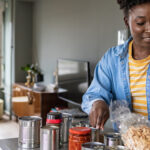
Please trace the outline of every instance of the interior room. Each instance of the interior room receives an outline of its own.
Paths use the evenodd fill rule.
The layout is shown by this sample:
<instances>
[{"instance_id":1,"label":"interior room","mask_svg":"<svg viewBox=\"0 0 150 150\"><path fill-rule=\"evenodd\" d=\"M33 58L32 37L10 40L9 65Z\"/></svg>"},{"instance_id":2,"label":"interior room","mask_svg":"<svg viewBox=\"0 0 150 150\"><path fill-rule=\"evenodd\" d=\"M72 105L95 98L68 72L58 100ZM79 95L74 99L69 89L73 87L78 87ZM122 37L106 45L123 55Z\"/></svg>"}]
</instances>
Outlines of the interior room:
<instances>
[{"instance_id":1,"label":"interior room","mask_svg":"<svg viewBox=\"0 0 150 150\"><path fill-rule=\"evenodd\" d=\"M82 97L89 86L93 78L96 65L103 55L109 48L118 44L118 32L126 29L123 19L123 14L116 2L117 1L103 0L0 0L0 84L0 140L9 139L14 139L9 141L15 145L19 135L19 118L26 116L37 116L42 118L41 125L45 126L47 119L47 114L50 112L62 112L65 110L72 113L81 114L85 117L84 121L88 121L88 115L81 110ZM111 129L112 125L109 121L106 126ZM2 146L2 142L0 142L0 149Z\"/></svg>"}]
</instances>

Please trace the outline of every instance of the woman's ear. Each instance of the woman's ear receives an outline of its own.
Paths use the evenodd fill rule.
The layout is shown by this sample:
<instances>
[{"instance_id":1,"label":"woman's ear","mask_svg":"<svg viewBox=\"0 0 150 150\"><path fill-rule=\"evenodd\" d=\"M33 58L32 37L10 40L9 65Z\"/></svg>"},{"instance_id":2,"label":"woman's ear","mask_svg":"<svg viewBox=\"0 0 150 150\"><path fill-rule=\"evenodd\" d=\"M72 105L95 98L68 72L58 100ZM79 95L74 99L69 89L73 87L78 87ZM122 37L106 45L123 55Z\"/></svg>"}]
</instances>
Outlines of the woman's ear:
<instances>
[{"instance_id":1,"label":"woman's ear","mask_svg":"<svg viewBox=\"0 0 150 150\"><path fill-rule=\"evenodd\" d=\"M126 15L124 18L124 22L127 28L129 28L128 17Z\"/></svg>"}]
</instances>

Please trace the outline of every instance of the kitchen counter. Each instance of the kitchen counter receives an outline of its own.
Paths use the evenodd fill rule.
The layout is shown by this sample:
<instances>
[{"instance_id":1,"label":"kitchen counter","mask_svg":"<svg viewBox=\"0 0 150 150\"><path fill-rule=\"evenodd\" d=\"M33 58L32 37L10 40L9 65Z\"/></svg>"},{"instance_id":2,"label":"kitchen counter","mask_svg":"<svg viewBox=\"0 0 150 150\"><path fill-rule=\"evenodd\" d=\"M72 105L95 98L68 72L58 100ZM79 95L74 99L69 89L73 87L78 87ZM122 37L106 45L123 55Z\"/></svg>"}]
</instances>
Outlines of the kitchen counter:
<instances>
[{"instance_id":1,"label":"kitchen counter","mask_svg":"<svg viewBox=\"0 0 150 150\"><path fill-rule=\"evenodd\" d=\"M30 149L24 149L18 148L18 139L16 138L9 138L11 139L6 139L0 140L0 150L40 150L40 148ZM60 150L68 150L68 145L66 144L67 145L63 145L62 149L61 147Z\"/></svg>"}]
</instances>

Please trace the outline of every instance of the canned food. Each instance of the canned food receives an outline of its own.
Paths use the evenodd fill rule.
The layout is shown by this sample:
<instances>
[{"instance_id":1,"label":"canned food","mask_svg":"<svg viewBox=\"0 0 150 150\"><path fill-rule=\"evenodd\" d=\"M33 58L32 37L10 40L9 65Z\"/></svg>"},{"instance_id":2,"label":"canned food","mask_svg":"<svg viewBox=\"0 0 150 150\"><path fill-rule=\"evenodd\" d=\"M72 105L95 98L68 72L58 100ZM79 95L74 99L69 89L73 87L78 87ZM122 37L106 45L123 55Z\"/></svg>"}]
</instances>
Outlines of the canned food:
<instances>
[{"instance_id":1,"label":"canned food","mask_svg":"<svg viewBox=\"0 0 150 150\"><path fill-rule=\"evenodd\" d=\"M90 142L82 144L82 150L105 150L105 144L98 142Z\"/></svg>"},{"instance_id":2,"label":"canned food","mask_svg":"<svg viewBox=\"0 0 150 150\"><path fill-rule=\"evenodd\" d=\"M116 147L118 145L122 145L122 143L121 138L119 133L111 132L107 133L105 133L104 136L104 144L109 147Z\"/></svg>"},{"instance_id":3,"label":"canned food","mask_svg":"<svg viewBox=\"0 0 150 150\"><path fill-rule=\"evenodd\" d=\"M40 145L41 143L40 147L40 150L58 150L59 148L59 127L57 126L45 126L41 128L40 133Z\"/></svg>"},{"instance_id":4,"label":"canned food","mask_svg":"<svg viewBox=\"0 0 150 150\"><path fill-rule=\"evenodd\" d=\"M117 145L115 150L128 150L125 146L119 145L118 146Z\"/></svg>"},{"instance_id":5,"label":"canned food","mask_svg":"<svg viewBox=\"0 0 150 150\"><path fill-rule=\"evenodd\" d=\"M19 120L19 134L18 143L18 147L23 148L36 148L40 147L40 128L42 124L42 118L37 116L23 116L25 117L20 117Z\"/></svg>"},{"instance_id":6,"label":"canned food","mask_svg":"<svg viewBox=\"0 0 150 150\"><path fill-rule=\"evenodd\" d=\"M60 124L62 121L62 114L59 112L49 112L47 115L46 124L49 125L60 125Z\"/></svg>"},{"instance_id":7,"label":"canned food","mask_svg":"<svg viewBox=\"0 0 150 150\"><path fill-rule=\"evenodd\" d=\"M62 116L63 116L62 119L61 134L61 142L64 143L68 143L69 131L70 126L71 128L72 115L68 113L63 113Z\"/></svg>"},{"instance_id":8,"label":"canned food","mask_svg":"<svg viewBox=\"0 0 150 150\"><path fill-rule=\"evenodd\" d=\"M92 131L91 129L91 141L94 142L99 142L100 138L100 129L98 129L91 127Z\"/></svg>"},{"instance_id":9,"label":"canned food","mask_svg":"<svg viewBox=\"0 0 150 150\"><path fill-rule=\"evenodd\" d=\"M81 150L82 144L85 143L90 142L91 140L91 129L87 127L73 127L75 128L70 128L69 131L69 150Z\"/></svg>"}]
</instances>

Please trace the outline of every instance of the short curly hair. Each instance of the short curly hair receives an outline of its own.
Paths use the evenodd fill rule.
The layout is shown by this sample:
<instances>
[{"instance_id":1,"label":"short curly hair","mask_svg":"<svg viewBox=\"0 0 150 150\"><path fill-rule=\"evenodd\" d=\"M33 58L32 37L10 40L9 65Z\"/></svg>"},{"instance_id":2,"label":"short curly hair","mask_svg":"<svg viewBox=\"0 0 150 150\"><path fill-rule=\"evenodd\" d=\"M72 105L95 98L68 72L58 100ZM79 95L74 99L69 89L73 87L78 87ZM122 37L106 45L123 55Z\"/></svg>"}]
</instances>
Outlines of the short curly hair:
<instances>
[{"instance_id":1,"label":"short curly hair","mask_svg":"<svg viewBox=\"0 0 150 150\"><path fill-rule=\"evenodd\" d=\"M134 6L141 4L150 2L150 0L117 0L117 2L120 6L120 10L121 8L123 11L125 16L128 16L128 13L129 9L130 9Z\"/></svg>"}]
</instances>

